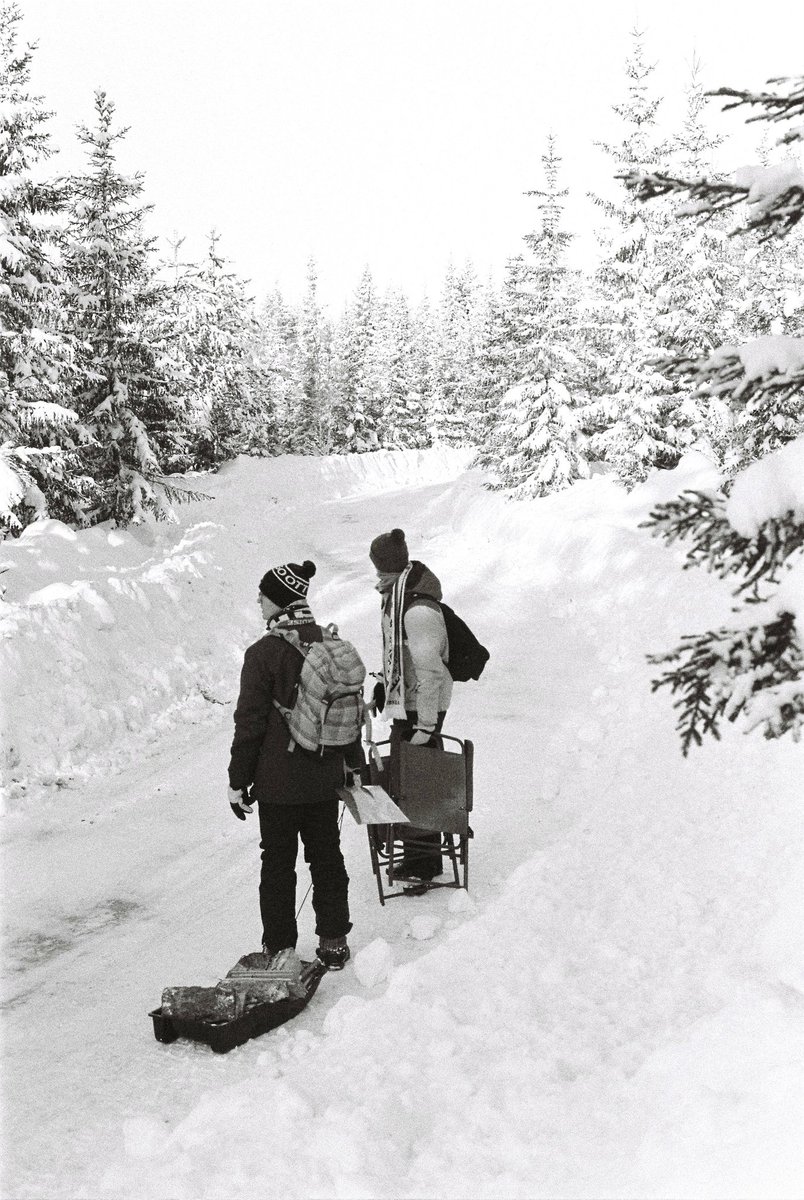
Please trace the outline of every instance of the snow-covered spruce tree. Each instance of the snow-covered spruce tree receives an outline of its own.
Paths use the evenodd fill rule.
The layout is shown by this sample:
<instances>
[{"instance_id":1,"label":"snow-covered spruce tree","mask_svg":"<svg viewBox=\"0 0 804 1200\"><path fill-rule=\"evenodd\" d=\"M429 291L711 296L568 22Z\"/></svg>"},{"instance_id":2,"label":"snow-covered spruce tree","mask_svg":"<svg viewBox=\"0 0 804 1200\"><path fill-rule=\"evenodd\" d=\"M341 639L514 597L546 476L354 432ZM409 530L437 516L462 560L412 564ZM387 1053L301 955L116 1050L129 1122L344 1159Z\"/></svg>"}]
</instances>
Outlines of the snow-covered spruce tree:
<instances>
[{"instance_id":1,"label":"snow-covered spruce tree","mask_svg":"<svg viewBox=\"0 0 804 1200\"><path fill-rule=\"evenodd\" d=\"M164 286L159 303L150 309L147 321L147 335L154 349L156 373L166 381L171 397L170 409L157 431L154 441L161 465L166 472L181 472L191 470L196 466L194 448L198 433L199 408L203 407L198 398L196 349L199 331L208 316L204 290L200 283L201 269L195 262L182 260L182 249L185 239L176 232L167 242L171 254L157 264Z\"/></svg>"},{"instance_id":2,"label":"snow-covered spruce tree","mask_svg":"<svg viewBox=\"0 0 804 1200\"><path fill-rule=\"evenodd\" d=\"M475 386L471 405L466 410L466 425L469 444L482 454L490 439L496 416L496 406L506 389L505 352L502 324L503 315L501 293L490 278L479 292L476 310L477 342L475 365Z\"/></svg>"},{"instance_id":3,"label":"snow-covered spruce tree","mask_svg":"<svg viewBox=\"0 0 804 1200\"><path fill-rule=\"evenodd\" d=\"M667 278L659 293L658 325L665 343L677 348L704 350L719 346L733 335L745 306L746 287L744 252L730 237L725 220L716 220L687 229L684 238L676 238L676 249ZM707 119L709 98L703 88L700 64L694 59L687 88L684 118L673 140L672 159L684 173L699 174L711 169L715 150L722 144L722 138L711 131ZM694 432L698 435L711 418L709 413L700 411L690 397L694 414Z\"/></svg>"},{"instance_id":4,"label":"snow-covered spruce tree","mask_svg":"<svg viewBox=\"0 0 804 1200\"><path fill-rule=\"evenodd\" d=\"M214 230L210 235L206 262L196 280L202 308L194 339L194 466L213 467L240 453L275 453L277 435L275 414L269 397L263 402L257 353L258 325L252 300L247 294L245 282L233 272L219 249L220 236Z\"/></svg>"},{"instance_id":5,"label":"snow-covered spruce tree","mask_svg":"<svg viewBox=\"0 0 804 1200\"><path fill-rule=\"evenodd\" d=\"M54 244L54 226L64 200L60 187L36 177L36 170L52 155L46 124L51 114L45 110L42 98L29 92L33 48L17 49L17 27L22 15L16 4L0 6L0 270L3 276L0 285L0 532L19 532L35 515L52 515L71 522L80 519L88 481L82 478L75 447L85 436L69 398L72 345L58 325L62 286Z\"/></svg>"},{"instance_id":6,"label":"snow-covered spruce tree","mask_svg":"<svg viewBox=\"0 0 804 1200\"><path fill-rule=\"evenodd\" d=\"M380 446L382 437L382 407L377 378L376 343L378 316L378 303L371 271L366 266L352 303L347 308L336 330L333 346L336 388L332 406L332 429L331 434L333 449L340 452L357 452L376 449Z\"/></svg>"},{"instance_id":7,"label":"snow-covered spruce tree","mask_svg":"<svg viewBox=\"0 0 804 1200\"><path fill-rule=\"evenodd\" d=\"M775 240L759 248L756 235L734 239L729 211L711 212L706 220L696 224L679 243L674 272L665 291L674 303L660 319L668 345L677 357L683 352L692 360L716 347L766 335L781 335L801 327L804 307L804 237L799 230L783 241ZM730 471L780 442L774 439L774 427L787 428L789 414L780 409L776 422L764 406L731 412L715 394L705 396L700 389L690 390L689 377L679 371L674 380L686 394L682 406L697 441ZM673 162L686 179L711 174L712 151L719 141L709 135L702 117L707 101L695 66L688 94L687 116L677 139ZM770 166L771 147L764 152Z\"/></svg>"},{"instance_id":8,"label":"snow-covered spruce tree","mask_svg":"<svg viewBox=\"0 0 804 1200\"><path fill-rule=\"evenodd\" d=\"M658 292L657 324L663 345L698 355L734 339L748 304L747 266L743 249L730 238L727 223L722 217L690 228L677 241L676 252L669 265L667 278ZM682 122L674 137L672 161L681 171L694 175L712 169L713 155L724 139L712 133L707 117L709 100L703 87L698 60L693 61L686 91L686 104ZM708 401L682 380L675 381L681 393L679 431L681 445L695 445L721 463L728 452L731 420L719 401Z\"/></svg>"},{"instance_id":9,"label":"snow-covered spruce tree","mask_svg":"<svg viewBox=\"0 0 804 1200\"><path fill-rule=\"evenodd\" d=\"M412 313L410 330L411 346L410 374L411 396L413 403L413 430L411 436L415 437L417 445L426 446L430 444L427 416L433 403L436 390L437 359L436 351L437 337L433 313L429 299L425 296Z\"/></svg>"},{"instance_id":10,"label":"snow-covered spruce tree","mask_svg":"<svg viewBox=\"0 0 804 1200\"><path fill-rule=\"evenodd\" d=\"M79 138L89 154L88 172L71 177L68 183L69 213L62 257L69 286L65 323L77 346L74 404L91 437L81 450L82 463L93 481L92 505L86 516L94 522L112 518L120 525L142 520L148 512L160 517L170 514L170 501L180 494L164 479L155 443L170 427L172 399L167 381L157 366L157 352L149 326L153 311L162 303L164 288L156 279L152 240L142 232L146 207L137 204L143 188L141 175L125 176L117 169L115 146L128 130L113 128L114 105L101 90L95 94L95 127L79 127Z\"/></svg>"},{"instance_id":11,"label":"snow-covered spruce tree","mask_svg":"<svg viewBox=\"0 0 804 1200\"><path fill-rule=\"evenodd\" d=\"M436 387L433 406L429 415L430 435L433 441L455 446L467 443L466 413L474 407L476 351L475 347L477 284L472 266L469 262L458 272L450 261L447 267L438 310L436 354Z\"/></svg>"},{"instance_id":12,"label":"snow-covered spruce tree","mask_svg":"<svg viewBox=\"0 0 804 1200\"><path fill-rule=\"evenodd\" d=\"M586 418L593 456L612 465L620 478L630 486L644 478L653 467L674 467L687 440L682 400L672 382L646 364L663 344L664 332L660 318L664 308L672 303L670 285L677 256L677 237L669 206L662 205L643 212L624 187L616 200L592 197L608 222L598 235L603 256L593 281L594 294L590 307L591 349L598 357L600 368L592 381L596 396ZM662 99L651 93L653 66L644 62L643 35L634 30L632 51L626 62L627 92L623 102L612 107L620 123L620 140L599 144L612 161L613 175L657 170L669 161L673 146L658 131L657 113Z\"/></svg>"},{"instance_id":13,"label":"snow-covered spruce tree","mask_svg":"<svg viewBox=\"0 0 804 1200\"><path fill-rule=\"evenodd\" d=\"M274 288L262 304L257 317L256 356L261 366L260 379L263 407L276 427L276 452L290 452L295 419L301 403L298 362L299 331L299 315L293 306L286 302L278 288ZM330 435L328 431L329 414L325 413L322 435L327 448Z\"/></svg>"},{"instance_id":14,"label":"snow-covered spruce tree","mask_svg":"<svg viewBox=\"0 0 804 1200\"><path fill-rule=\"evenodd\" d=\"M413 326L407 299L400 290L391 290L385 298L380 315L377 342L377 359L380 391L383 403L382 426L382 445L388 448L418 448L427 444L426 413L421 399L417 393L414 361Z\"/></svg>"},{"instance_id":15,"label":"snow-covered spruce tree","mask_svg":"<svg viewBox=\"0 0 804 1200\"><path fill-rule=\"evenodd\" d=\"M328 401L326 393L326 369L324 359L326 336L323 316L318 300L318 281L315 261L311 258L307 263L306 287L296 323L295 385L296 403L291 405L286 418L286 442L292 453L320 454L326 451L327 435L326 429Z\"/></svg>"},{"instance_id":16,"label":"snow-covered spruce tree","mask_svg":"<svg viewBox=\"0 0 804 1200\"><path fill-rule=\"evenodd\" d=\"M589 474L577 406L571 392L581 373L577 359L578 331L578 297L577 274L567 266L567 252L572 237L561 228L566 191L558 188L559 161L554 138L550 136L542 160L547 188L527 193L537 197L541 221L539 230L524 237L530 253L525 262L520 310L526 326L516 335L519 382L503 396L497 408L492 443L496 486L508 488L514 496L541 496L560 489Z\"/></svg>"},{"instance_id":17,"label":"snow-covered spruce tree","mask_svg":"<svg viewBox=\"0 0 804 1200\"><path fill-rule=\"evenodd\" d=\"M742 718L748 729L761 728L766 737L799 736L804 720L804 398L804 337L764 337L740 346L725 346L698 358L666 358L660 366L671 377L681 372L693 380L705 395L716 395L734 406L760 408L772 395L774 412L789 404L791 424L775 425L768 445L778 445L748 465L719 492L687 492L671 503L657 506L648 524L669 542L682 538L689 542L688 565L701 564L721 575L742 577L737 593L747 599L728 626L687 637L671 652L651 657L664 671L654 682L654 690L666 686L677 696L678 726L684 754L708 733L718 736L721 721ZM751 173L752 183L742 196L750 206L745 227L763 236L784 238L794 229L804 210L804 176L760 167ZM686 192L695 199L681 211L702 218L734 205L733 184L633 174L628 183L639 196ZM770 120L800 116L804 102L804 81L795 79L775 93L720 93L760 107L760 115ZM798 125L782 139L787 142L804 139L804 127Z\"/></svg>"},{"instance_id":18,"label":"snow-covered spruce tree","mask_svg":"<svg viewBox=\"0 0 804 1200\"><path fill-rule=\"evenodd\" d=\"M507 260L499 296L489 284L480 302L479 341L476 365L476 382L474 404L468 415L469 442L477 448L474 465L493 471L506 449L499 436L501 401L508 391L522 382L525 370L524 359L531 331L528 319L528 304L525 286L526 266L524 255L520 254Z\"/></svg>"},{"instance_id":19,"label":"snow-covered spruce tree","mask_svg":"<svg viewBox=\"0 0 804 1200\"><path fill-rule=\"evenodd\" d=\"M508 391L502 400L496 432L498 449L492 467L494 473L492 486L506 489L515 498L543 496L568 486L578 479L588 477L589 469L581 448L579 415L570 392L557 376L543 375L531 383L518 385Z\"/></svg>"}]
</instances>

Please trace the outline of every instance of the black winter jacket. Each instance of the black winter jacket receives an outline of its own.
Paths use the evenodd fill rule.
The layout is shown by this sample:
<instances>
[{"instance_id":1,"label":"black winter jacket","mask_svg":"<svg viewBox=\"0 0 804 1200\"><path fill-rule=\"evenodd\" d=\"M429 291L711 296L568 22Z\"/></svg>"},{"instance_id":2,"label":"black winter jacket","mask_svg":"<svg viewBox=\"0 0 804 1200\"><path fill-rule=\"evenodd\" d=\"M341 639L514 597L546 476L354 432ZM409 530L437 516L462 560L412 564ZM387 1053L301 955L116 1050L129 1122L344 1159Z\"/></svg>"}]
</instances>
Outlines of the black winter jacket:
<instances>
[{"instance_id":1,"label":"black winter jacket","mask_svg":"<svg viewBox=\"0 0 804 1200\"><path fill-rule=\"evenodd\" d=\"M333 799L337 788L343 785L345 760L355 767L361 765L362 753L359 740L344 753L333 753L321 758L293 744L285 721L272 702L275 697L284 707L290 707L303 660L297 649L282 637L266 634L246 650L241 675L239 696L234 716L235 730L229 767L229 784L234 789L251 788L251 799L263 804L290 804L315 803ZM322 627L311 624L296 628L302 642L322 641Z\"/></svg>"}]
</instances>

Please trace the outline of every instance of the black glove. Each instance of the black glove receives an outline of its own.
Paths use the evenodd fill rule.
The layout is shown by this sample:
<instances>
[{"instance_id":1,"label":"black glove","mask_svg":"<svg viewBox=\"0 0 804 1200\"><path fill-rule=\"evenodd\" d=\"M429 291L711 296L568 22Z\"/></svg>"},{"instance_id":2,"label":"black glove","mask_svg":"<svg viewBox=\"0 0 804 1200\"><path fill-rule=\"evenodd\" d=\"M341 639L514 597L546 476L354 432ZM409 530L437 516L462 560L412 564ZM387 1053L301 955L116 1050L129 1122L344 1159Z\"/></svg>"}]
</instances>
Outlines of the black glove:
<instances>
[{"instance_id":1,"label":"black glove","mask_svg":"<svg viewBox=\"0 0 804 1200\"><path fill-rule=\"evenodd\" d=\"M233 813L240 821L245 821L247 812L249 815L253 810L250 800L247 788L235 789L228 787L228 800Z\"/></svg>"},{"instance_id":2,"label":"black glove","mask_svg":"<svg viewBox=\"0 0 804 1200\"><path fill-rule=\"evenodd\" d=\"M372 700L374 710L381 714L385 706L386 696L386 690L383 680L375 684L373 691Z\"/></svg>"}]
</instances>

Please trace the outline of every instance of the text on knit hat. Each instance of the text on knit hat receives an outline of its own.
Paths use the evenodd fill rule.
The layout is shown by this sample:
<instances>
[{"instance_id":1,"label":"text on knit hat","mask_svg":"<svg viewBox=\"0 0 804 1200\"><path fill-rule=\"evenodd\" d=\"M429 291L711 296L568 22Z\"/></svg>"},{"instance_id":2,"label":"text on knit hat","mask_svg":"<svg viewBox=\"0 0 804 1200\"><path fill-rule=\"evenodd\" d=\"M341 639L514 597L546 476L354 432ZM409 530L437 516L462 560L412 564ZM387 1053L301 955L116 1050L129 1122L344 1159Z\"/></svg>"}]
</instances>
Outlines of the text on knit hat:
<instances>
[{"instance_id":1,"label":"text on knit hat","mask_svg":"<svg viewBox=\"0 0 804 1200\"><path fill-rule=\"evenodd\" d=\"M315 563L306 559L302 564L288 563L271 568L262 578L259 585L260 592L273 602L283 608L296 601L306 600L309 586L309 581L316 573Z\"/></svg>"}]
</instances>

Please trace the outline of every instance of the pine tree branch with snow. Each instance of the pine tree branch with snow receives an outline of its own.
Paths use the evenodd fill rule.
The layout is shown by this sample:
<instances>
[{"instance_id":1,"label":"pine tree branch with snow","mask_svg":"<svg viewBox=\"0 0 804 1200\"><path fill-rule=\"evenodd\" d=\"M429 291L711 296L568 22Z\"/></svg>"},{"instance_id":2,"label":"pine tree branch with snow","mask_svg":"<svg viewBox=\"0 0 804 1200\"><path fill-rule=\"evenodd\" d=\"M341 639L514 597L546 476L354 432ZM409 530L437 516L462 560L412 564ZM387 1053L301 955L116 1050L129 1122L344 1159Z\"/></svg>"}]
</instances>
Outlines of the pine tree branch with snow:
<instances>
[{"instance_id":1,"label":"pine tree branch with snow","mask_svg":"<svg viewBox=\"0 0 804 1200\"><path fill-rule=\"evenodd\" d=\"M746 592L750 599L757 601L765 598L759 588L778 585L783 570L793 556L804 547L804 523L797 521L794 509L764 521L751 536L744 536L735 530L726 515L727 498L724 494L687 490L676 500L656 506L643 526L650 529L668 543L687 542L685 569L699 565L724 579L734 575L745 576L734 593L739 596Z\"/></svg>"},{"instance_id":2,"label":"pine tree branch with snow","mask_svg":"<svg viewBox=\"0 0 804 1200\"><path fill-rule=\"evenodd\" d=\"M774 122L799 118L804 122L804 76L772 78L768 83L787 86L785 91L776 93L734 89L726 87L719 88L710 93L712 96L730 97L732 102L723 106L725 111L745 105L751 107L758 106L761 111L748 117L747 122L763 120ZM804 139L804 125L795 127L782 136L781 141L787 143Z\"/></svg>"},{"instance_id":3,"label":"pine tree branch with snow","mask_svg":"<svg viewBox=\"0 0 804 1200\"><path fill-rule=\"evenodd\" d=\"M60 314L64 302L65 282L58 259L57 238L65 197L62 185L38 178L38 168L53 155L46 126L52 114L45 109L42 98L29 92L34 47L17 48L17 29L22 14L16 3L0 6L0 435L5 443L3 466L4 485L0 491L0 531L19 533L29 521L48 515L73 521L80 518L88 482L78 462L78 448L87 436L69 396L74 370L75 342L61 325Z\"/></svg>"},{"instance_id":4,"label":"pine tree branch with snow","mask_svg":"<svg viewBox=\"0 0 804 1200\"><path fill-rule=\"evenodd\" d=\"M784 336L762 336L740 346L725 345L704 356L681 355L660 357L652 360L653 367L669 379L690 381L694 386L692 396L725 401L736 418L734 434L736 446L735 466L746 465L761 454L773 451L804 433L804 338Z\"/></svg>"},{"instance_id":5,"label":"pine tree branch with snow","mask_svg":"<svg viewBox=\"0 0 804 1200\"><path fill-rule=\"evenodd\" d=\"M744 628L724 628L686 637L674 651L649 658L653 663L670 667L653 684L654 691L664 686L680 694L678 727L684 755L708 733L719 738L718 723L743 716L748 730L761 727L766 738L799 737L804 720L804 378L804 337L775 335L756 338L742 345L724 345L707 355L679 354L653 360L669 379L690 379L698 393L726 403L735 416L735 435L738 440L737 473L720 494L688 493L650 514L654 531L668 540L685 539L691 543L686 565L700 564L722 576L743 575L737 591L753 607L737 610L747 620ZM804 175L793 163L774 168L751 168L738 175L734 186L754 208L747 226L784 239L804 213ZM729 201L728 184L711 190L705 180L694 184L631 173L628 182L641 200L687 189L695 203L681 210L705 220ZM738 102L759 105L769 120L784 120L802 112L801 80L777 97L729 92Z\"/></svg>"},{"instance_id":6,"label":"pine tree branch with snow","mask_svg":"<svg viewBox=\"0 0 804 1200\"><path fill-rule=\"evenodd\" d=\"M804 172L794 163L764 167L746 167L735 173L734 182L701 179L690 181L659 173L629 172L619 176L634 193L637 200L644 201L687 193L690 202L677 210L679 216L707 217L730 209L745 201L750 208L745 225L736 229L734 233L749 231L759 232L764 240L774 236L783 237L793 229L804 215Z\"/></svg>"},{"instance_id":7,"label":"pine tree branch with snow","mask_svg":"<svg viewBox=\"0 0 804 1200\"><path fill-rule=\"evenodd\" d=\"M686 193L690 202L678 209L678 215L706 218L745 202L749 209L746 223L732 232L756 231L763 240L788 235L804 215L804 170L793 160L774 165L745 167L735 172L733 181L709 179L683 179L664 172L631 169L620 176L639 202ZM724 108L731 109L744 104L761 109L748 120L786 121L804 116L804 76L769 81L786 86L786 90L775 93L759 93L722 88L708 94L735 98ZM785 133L779 142L789 144L804 139L804 123Z\"/></svg>"},{"instance_id":8,"label":"pine tree branch with snow","mask_svg":"<svg viewBox=\"0 0 804 1200\"><path fill-rule=\"evenodd\" d=\"M673 705L679 712L677 727L681 740L682 752L686 756L693 744L700 746L706 733L720 739L719 725L724 719L734 723L741 715L747 716L749 729L762 725L765 738L774 739L790 732L797 740L804 725L804 652L797 636L795 617L786 611L769 623L736 630L727 628L683 638L680 646L667 654L650 656L651 663L670 667L651 685L654 692L665 686L680 697Z\"/></svg>"}]
</instances>

